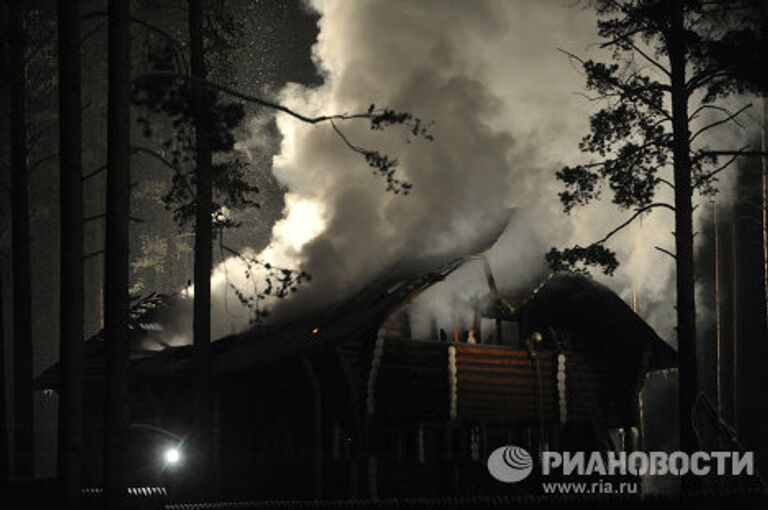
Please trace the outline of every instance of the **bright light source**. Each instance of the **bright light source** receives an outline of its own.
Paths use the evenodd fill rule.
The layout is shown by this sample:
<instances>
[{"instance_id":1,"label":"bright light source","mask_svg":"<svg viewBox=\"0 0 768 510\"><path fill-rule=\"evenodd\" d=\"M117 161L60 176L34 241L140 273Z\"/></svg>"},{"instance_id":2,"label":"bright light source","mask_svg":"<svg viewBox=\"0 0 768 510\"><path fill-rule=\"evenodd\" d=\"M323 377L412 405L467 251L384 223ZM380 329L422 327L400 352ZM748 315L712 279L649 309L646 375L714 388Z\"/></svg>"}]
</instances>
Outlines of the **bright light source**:
<instances>
[{"instance_id":1,"label":"bright light source","mask_svg":"<svg viewBox=\"0 0 768 510\"><path fill-rule=\"evenodd\" d=\"M181 454L180 449L173 447L167 449L164 453L164 458L166 463L170 465L174 465L179 463L181 459Z\"/></svg>"}]
</instances>

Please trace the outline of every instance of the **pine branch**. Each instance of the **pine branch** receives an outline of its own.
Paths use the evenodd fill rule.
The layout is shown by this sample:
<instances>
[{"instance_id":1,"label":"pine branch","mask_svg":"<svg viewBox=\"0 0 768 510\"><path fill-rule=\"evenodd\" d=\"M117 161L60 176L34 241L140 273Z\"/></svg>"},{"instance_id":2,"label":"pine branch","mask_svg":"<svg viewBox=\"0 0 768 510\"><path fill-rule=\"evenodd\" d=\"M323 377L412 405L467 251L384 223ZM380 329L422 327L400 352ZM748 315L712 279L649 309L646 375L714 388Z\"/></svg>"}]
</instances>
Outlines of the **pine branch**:
<instances>
[{"instance_id":1,"label":"pine branch","mask_svg":"<svg viewBox=\"0 0 768 510\"><path fill-rule=\"evenodd\" d=\"M675 254L670 251L658 246L654 246L654 250L655 249L671 257L676 260L677 258Z\"/></svg>"},{"instance_id":2,"label":"pine branch","mask_svg":"<svg viewBox=\"0 0 768 510\"><path fill-rule=\"evenodd\" d=\"M700 154L707 156L731 156L744 157L761 156L763 157L768 156L768 151L752 150L706 150L704 151L700 151Z\"/></svg>"},{"instance_id":3,"label":"pine branch","mask_svg":"<svg viewBox=\"0 0 768 510\"><path fill-rule=\"evenodd\" d=\"M675 208L671 205L663 202L658 202L647 205L636 210L634 214L628 219L610 231L601 239L591 244L594 245L599 244L603 244L609 240L613 236L631 224L636 218L649 211L656 208L665 208L674 212Z\"/></svg>"},{"instance_id":4,"label":"pine branch","mask_svg":"<svg viewBox=\"0 0 768 510\"><path fill-rule=\"evenodd\" d=\"M651 57L642 50L636 45L630 41L626 41L629 46L633 48L633 50L643 57L646 61L650 63L660 70L669 77L671 78L671 72L659 62Z\"/></svg>"},{"instance_id":5,"label":"pine branch","mask_svg":"<svg viewBox=\"0 0 768 510\"><path fill-rule=\"evenodd\" d=\"M657 178L658 182L665 184L673 190L675 189L675 187L673 183L672 183L668 180L664 178Z\"/></svg>"},{"instance_id":6,"label":"pine branch","mask_svg":"<svg viewBox=\"0 0 768 510\"><path fill-rule=\"evenodd\" d=\"M732 121L736 122L735 119L742 113L753 106L751 103L746 105L737 111L729 115L725 118L719 120L715 122L709 124L701 128L694 133L689 139L691 143L700 135L709 130Z\"/></svg>"},{"instance_id":7,"label":"pine branch","mask_svg":"<svg viewBox=\"0 0 768 510\"><path fill-rule=\"evenodd\" d=\"M254 103L267 108L287 114L303 122L310 124L317 124L334 120L375 119L380 116L383 112L379 111L370 111L362 113L348 114L336 114L313 116L304 115L282 104L236 90L227 86L187 75L169 71L151 71L141 75L135 79L137 82L148 79L157 78L172 78L187 81L200 86L219 91L247 102Z\"/></svg>"},{"instance_id":8,"label":"pine branch","mask_svg":"<svg viewBox=\"0 0 768 510\"><path fill-rule=\"evenodd\" d=\"M734 154L727 162L714 170L698 178L695 185L697 187L703 183L711 179L721 172L728 168L739 156L741 154ZM746 145L742 150L746 149Z\"/></svg>"}]
</instances>

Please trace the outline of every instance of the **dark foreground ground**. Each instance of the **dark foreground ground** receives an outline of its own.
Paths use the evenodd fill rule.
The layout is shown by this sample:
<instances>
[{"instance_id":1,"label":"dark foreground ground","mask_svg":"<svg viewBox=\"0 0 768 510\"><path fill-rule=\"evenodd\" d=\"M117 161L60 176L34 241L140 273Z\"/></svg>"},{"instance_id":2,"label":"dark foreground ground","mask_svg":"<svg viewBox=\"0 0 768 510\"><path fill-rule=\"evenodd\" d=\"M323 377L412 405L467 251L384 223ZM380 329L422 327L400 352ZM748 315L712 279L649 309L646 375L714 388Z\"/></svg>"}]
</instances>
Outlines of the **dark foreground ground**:
<instances>
[{"instance_id":1,"label":"dark foreground ground","mask_svg":"<svg viewBox=\"0 0 768 510\"><path fill-rule=\"evenodd\" d=\"M456 509L508 509L549 508L553 509L580 508L614 508L618 509L645 508L657 510L661 508L702 508L768 509L768 492L753 490L684 493L671 495L621 496L482 496L465 497L384 499L376 501L364 500L288 501L240 501L190 502L177 501L162 487L140 487L129 489L130 510L281 510L295 509L318 510L359 510L380 509L395 510L408 509L431 510ZM15 484L12 490L12 508L42 510L59 508L54 481L46 483ZM101 508L101 493L97 490L90 490L83 493L83 510L96 510Z\"/></svg>"}]
</instances>

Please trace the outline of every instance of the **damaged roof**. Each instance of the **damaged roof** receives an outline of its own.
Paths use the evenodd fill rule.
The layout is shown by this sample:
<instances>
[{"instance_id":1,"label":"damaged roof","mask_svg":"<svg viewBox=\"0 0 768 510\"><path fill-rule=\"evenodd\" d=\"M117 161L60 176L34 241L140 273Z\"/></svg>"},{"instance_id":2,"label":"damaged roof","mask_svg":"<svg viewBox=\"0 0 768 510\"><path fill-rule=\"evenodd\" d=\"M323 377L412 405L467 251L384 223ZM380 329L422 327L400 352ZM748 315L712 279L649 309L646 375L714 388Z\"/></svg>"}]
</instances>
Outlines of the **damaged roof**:
<instances>
[{"instance_id":1,"label":"damaged roof","mask_svg":"<svg viewBox=\"0 0 768 510\"><path fill-rule=\"evenodd\" d=\"M220 376L248 368L261 363L271 362L302 355L310 355L329 343L359 338L368 331L375 331L390 312L407 302L415 295L445 278L464 263L466 259L455 259L435 270L399 281L383 277L345 301L322 312L274 327L267 326L252 329L217 340L212 344L213 368L214 376ZM183 377L192 371L192 346L165 347L162 351L143 351L134 353L131 363L131 379L147 379L169 377ZM86 380L102 381L104 377L103 338L98 335L86 342ZM55 389L58 385L59 367L58 363L47 369L35 379L35 389Z\"/></svg>"},{"instance_id":2,"label":"damaged roof","mask_svg":"<svg viewBox=\"0 0 768 510\"><path fill-rule=\"evenodd\" d=\"M223 338L212 343L212 369L215 377L220 377L258 365L316 353L325 346L359 342L371 338L389 314L412 300L416 295L444 279L466 262L492 247L504 231L510 218L511 210L488 221L489 226L473 246L465 246L457 251L414 264L406 261L391 268L376 280L349 298L334 306L283 324L255 328ZM525 314L532 321L553 322L574 328L590 324L610 334L622 346L624 342L641 347L650 342L653 352L652 368L664 368L676 365L674 351L610 289L583 277L559 274L550 278L514 313ZM158 351L136 351L131 361L130 376L132 380L190 376L192 369L192 346L172 347ZM102 336L98 335L86 342L86 376L88 381L101 382L104 377ZM35 381L35 389L52 389L58 386L59 365L55 364L43 372ZM154 317L158 311L151 307L148 313ZM139 328L132 335L142 335Z\"/></svg>"},{"instance_id":3,"label":"damaged roof","mask_svg":"<svg viewBox=\"0 0 768 510\"><path fill-rule=\"evenodd\" d=\"M641 356L646 347L650 346L649 370L656 370L677 367L677 354L669 344L660 338L651 326L643 319L619 296L606 286L592 279L577 273L559 272L551 275L532 293L530 297L514 310L513 317L526 323L527 328L532 330L550 327L561 327L580 333L579 337L590 341L579 346L582 350L620 358L629 355Z\"/></svg>"},{"instance_id":4,"label":"damaged roof","mask_svg":"<svg viewBox=\"0 0 768 510\"><path fill-rule=\"evenodd\" d=\"M340 304L320 313L278 326L250 330L223 338L212 345L214 375L221 376L264 363L272 363L297 356L312 354L330 343L339 343L372 335L391 312L407 303L417 294L443 280L468 260L464 258L454 260L433 271L395 282L390 278L382 278ZM615 293L603 285L583 276L569 273L556 273L548 278L525 302L514 310L513 318L525 321L528 329L557 326L584 333L581 337L590 339L589 345L579 346L588 351L598 351L606 355L624 357L631 353L641 356L649 345L652 352L649 369L654 370L676 366L676 352ZM192 371L191 346L167 347L161 351L136 352L131 362L131 377L142 379L184 377ZM89 380L103 380L103 350L101 338L96 336L86 344L86 375ZM59 368L57 363L42 373L36 380L36 389L49 389L57 386Z\"/></svg>"}]
</instances>

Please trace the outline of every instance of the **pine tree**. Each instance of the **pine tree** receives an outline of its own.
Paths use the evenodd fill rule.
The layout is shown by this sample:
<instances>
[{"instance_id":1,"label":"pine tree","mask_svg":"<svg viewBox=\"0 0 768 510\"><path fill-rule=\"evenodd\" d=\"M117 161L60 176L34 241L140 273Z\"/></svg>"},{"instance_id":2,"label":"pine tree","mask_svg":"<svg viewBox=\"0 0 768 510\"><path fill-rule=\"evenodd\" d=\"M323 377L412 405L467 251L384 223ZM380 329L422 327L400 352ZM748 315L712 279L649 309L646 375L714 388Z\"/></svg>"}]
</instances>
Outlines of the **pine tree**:
<instances>
[{"instance_id":1,"label":"pine tree","mask_svg":"<svg viewBox=\"0 0 768 510\"><path fill-rule=\"evenodd\" d=\"M698 448L692 421L692 411L699 393L696 346L696 317L693 230L693 202L695 194L707 196L716 192L718 174L730 166L738 152L723 162L702 143L702 135L738 119L750 106L732 111L717 104L718 100L744 88L729 71L730 63L715 58L717 47L724 48L739 30L729 17L733 11L728 8L739 0L712 2L698 0L594 0L593 5L599 17L598 30L604 41L602 47L612 51L612 62L606 64L569 55L583 67L589 89L608 104L591 117L591 131L580 143L581 150L596 157L592 162L563 168L556 176L566 185L560 196L566 212L599 198L605 182L611 191L613 203L632 212L630 218L600 240L585 247L577 246L561 250L553 248L546 256L553 269L583 269L597 265L610 275L619 265L615 253L604 245L611 237L637 218L657 209L666 209L674 214L674 253L659 246L660 251L674 257L676 266L676 298L679 380L680 448L690 453ZM660 186L672 187L675 203L659 202L656 198ZM714 121L708 114L719 115Z\"/></svg>"},{"instance_id":2,"label":"pine tree","mask_svg":"<svg viewBox=\"0 0 768 510\"><path fill-rule=\"evenodd\" d=\"M26 36L24 22L25 9L23 0L10 0L9 5L10 31L11 129L11 189L13 300L13 344L14 428L14 454L15 476L20 477L34 477L34 424L33 401L33 347L31 301L30 239L29 230L29 177L26 102Z\"/></svg>"},{"instance_id":3,"label":"pine tree","mask_svg":"<svg viewBox=\"0 0 768 510\"><path fill-rule=\"evenodd\" d=\"M82 463L83 439L83 373L84 329L83 222L81 106L80 21L80 1L69 0L58 4L59 82L59 112L60 212L61 256L60 275L60 357L61 361L58 456L60 485L62 492L60 500L67 509L79 509Z\"/></svg>"},{"instance_id":4,"label":"pine tree","mask_svg":"<svg viewBox=\"0 0 768 510\"><path fill-rule=\"evenodd\" d=\"M104 436L104 487L107 506L111 509L123 508L125 503L125 472L126 444L129 422L127 376L129 360L129 240L131 147L130 140L131 79L130 36L130 6L128 0L110 0L108 4L108 77L107 146L107 200L105 240L105 316L104 333L105 337L106 379Z\"/></svg>"}]
</instances>

